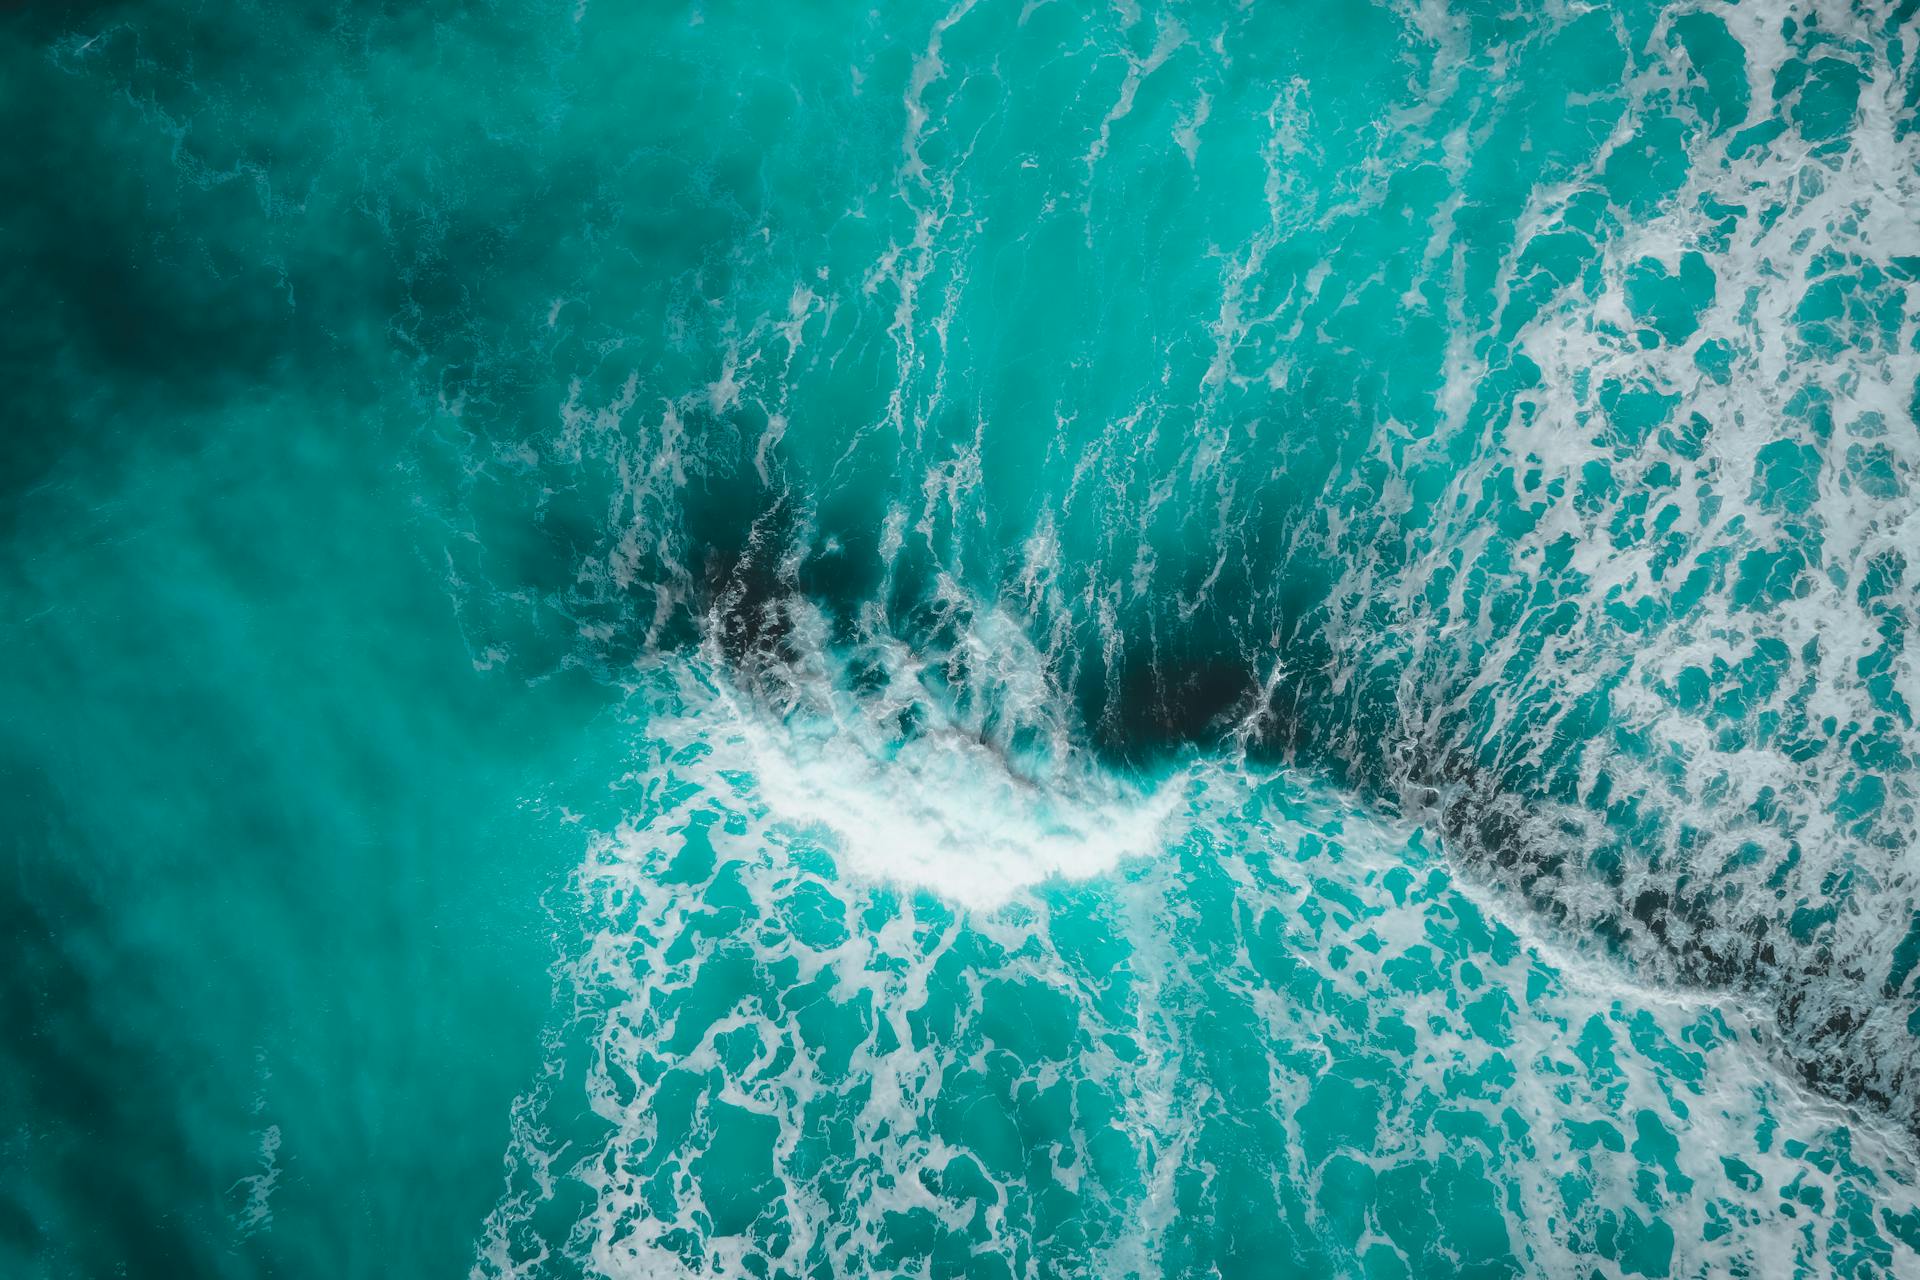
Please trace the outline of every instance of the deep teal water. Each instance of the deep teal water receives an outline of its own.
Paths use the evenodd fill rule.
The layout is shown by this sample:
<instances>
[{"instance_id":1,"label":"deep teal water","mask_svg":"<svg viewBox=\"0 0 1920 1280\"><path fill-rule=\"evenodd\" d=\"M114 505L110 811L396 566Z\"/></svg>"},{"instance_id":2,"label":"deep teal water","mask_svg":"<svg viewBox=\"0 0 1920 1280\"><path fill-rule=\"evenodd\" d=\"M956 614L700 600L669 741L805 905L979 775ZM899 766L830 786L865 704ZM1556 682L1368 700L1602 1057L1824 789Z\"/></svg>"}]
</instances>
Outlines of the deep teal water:
<instances>
[{"instance_id":1,"label":"deep teal water","mask_svg":"<svg viewBox=\"0 0 1920 1280\"><path fill-rule=\"evenodd\" d=\"M0 491L0 1270L46 1276L1895 1276L1919 1269L1920 674L1908 645L1920 605L1920 19L1913 4L1124 4L568 4L99 4L16 8L1 18Z\"/></svg>"}]
</instances>

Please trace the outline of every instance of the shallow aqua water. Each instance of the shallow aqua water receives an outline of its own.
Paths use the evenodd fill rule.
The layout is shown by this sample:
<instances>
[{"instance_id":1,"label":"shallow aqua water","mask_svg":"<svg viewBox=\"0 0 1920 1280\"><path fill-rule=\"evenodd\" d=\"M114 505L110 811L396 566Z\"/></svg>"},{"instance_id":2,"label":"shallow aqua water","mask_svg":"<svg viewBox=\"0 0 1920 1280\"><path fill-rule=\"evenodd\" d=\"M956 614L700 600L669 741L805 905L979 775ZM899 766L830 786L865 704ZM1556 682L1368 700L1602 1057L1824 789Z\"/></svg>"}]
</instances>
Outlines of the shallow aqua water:
<instances>
[{"instance_id":1,"label":"shallow aqua water","mask_svg":"<svg viewBox=\"0 0 1920 1280\"><path fill-rule=\"evenodd\" d=\"M1920 394L1920 15L1904 4L1124 6L567 4L88 4L0 19L7 432L0 439L0 939L0 1268L27 1275L1888 1276L1920 1267L1915 1068L1920 1059L1920 674L1913 662Z\"/></svg>"}]
</instances>

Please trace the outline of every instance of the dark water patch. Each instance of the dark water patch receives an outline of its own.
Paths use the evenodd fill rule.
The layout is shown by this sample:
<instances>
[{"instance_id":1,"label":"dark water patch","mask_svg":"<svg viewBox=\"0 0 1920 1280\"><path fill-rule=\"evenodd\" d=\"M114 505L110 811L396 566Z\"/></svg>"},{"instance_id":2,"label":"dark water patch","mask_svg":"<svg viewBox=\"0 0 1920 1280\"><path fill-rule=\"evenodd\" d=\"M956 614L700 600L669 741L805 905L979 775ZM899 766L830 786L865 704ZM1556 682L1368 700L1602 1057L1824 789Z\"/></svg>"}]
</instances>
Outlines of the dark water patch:
<instances>
[{"instance_id":1,"label":"dark water patch","mask_svg":"<svg viewBox=\"0 0 1920 1280\"><path fill-rule=\"evenodd\" d=\"M15 749L0 748L0 786L6 820L0 823L0 936L8 939L7 963L0 967L0 1021L7 1029L7 1051L0 1063L0 1111L17 1119L0 1148L8 1173L0 1183L0 1257L10 1256L17 1274L213 1274L225 1261L212 1243L228 1233L218 1174L201 1160L175 1052L130 1030L123 1015L129 1004L159 1010L168 1004L165 983L149 970L126 963L112 948L113 914L103 899L112 886L85 882L72 856L85 846L86 834L64 823L47 774Z\"/></svg>"}]
</instances>

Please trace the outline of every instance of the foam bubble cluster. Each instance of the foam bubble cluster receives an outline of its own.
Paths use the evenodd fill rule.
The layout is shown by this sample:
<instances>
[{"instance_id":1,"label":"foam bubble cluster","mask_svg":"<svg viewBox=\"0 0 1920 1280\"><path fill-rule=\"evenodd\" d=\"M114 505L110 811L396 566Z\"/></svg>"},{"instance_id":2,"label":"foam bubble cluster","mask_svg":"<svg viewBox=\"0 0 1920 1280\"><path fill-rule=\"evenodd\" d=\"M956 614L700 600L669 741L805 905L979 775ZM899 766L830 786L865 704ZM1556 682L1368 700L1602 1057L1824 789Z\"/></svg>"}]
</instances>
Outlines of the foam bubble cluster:
<instances>
[{"instance_id":1,"label":"foam bubble cluster","mask_svg":"<svg viewBox=\"0 0 1920 1280\"><path fill-rule=\"evenodd\" d=\"M1892 1274L1920 1247L1920 1192L1901 1142L1801 1091L1783 1070L1765 1008L1638 987L1559 950L1510 920L1415 828L1379 821L1306 776L1199 759L1165 778L1179 815L1152 850L1093 879L1007 883L991 908L946 899L953 872L908 859L877 880L810 819L798 825L762 785L767 736L786 732L718 692L713 670L666 665L650 669L632 701L637 750L625 822L593 838L572 886L546 1071L515 1108L506 1192L488 1223L474 1275L901 1274L1149 1276L1280 1269L1284 1274L1584 1274L1589 1268L1643 1275ZM969 794L993 788L998 763L956 750L948 781Z\"/></svg>"},{"instance_id":2,"label":"foam bubble cluster","mask_svg":"<svg viewBox=\"0 0 1920 1280\"><path fill-rule=\"evenodd\" d=\"M1565 936L1612 951L1645 975L1770 1003L1809 1082L1911 1120L1920 1025L1916 674L1906 640L1920 604L1911 565L1920 460L1920 134L1912 15L1899 5L1352 6L1307 42L1282 12L1255 6L1207 14L1131 5L1106 13L969 0L848 36L849 77L823 79L778 30L673 35L673 56L725 78L744 48L759 74L818 84L832 108L793 123L801 145L762 153L745 208L681 182L714 246L700 273L674 275L658 338L580 309L540 310L541 344L559 342L558 422L462 422L475 507L522 488L567 550L544 598L580 637L559 659L616 673L638 654L696 641L715 608L734 654L767 641L763 602L789 596L823 608L842 642L945 652L980 616L1004 617L1039 654L1063 724L1106 757L1133 763L1232 741L1334 774L1381 802L1428 815L1459 853ZM478 631L495 608L518 622L529 590L485 575L464 606ZM617 257L597 250L559 264L585 282Z\"/></svg>"}]
</instances>

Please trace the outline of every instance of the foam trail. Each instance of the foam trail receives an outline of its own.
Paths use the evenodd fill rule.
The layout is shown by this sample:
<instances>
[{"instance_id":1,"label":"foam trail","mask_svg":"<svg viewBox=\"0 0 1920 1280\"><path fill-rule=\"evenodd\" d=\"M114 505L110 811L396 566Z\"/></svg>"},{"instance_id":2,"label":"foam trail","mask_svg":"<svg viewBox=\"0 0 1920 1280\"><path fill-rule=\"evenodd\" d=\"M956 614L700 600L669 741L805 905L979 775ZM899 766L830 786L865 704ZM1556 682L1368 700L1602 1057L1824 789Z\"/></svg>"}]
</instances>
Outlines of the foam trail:
<instances>
[{"instance_id":1,"label":"foam trail","mask_svg":"<svg viewBox=\"0 0 1920 1280\"><path fill-rule=\"evenodd\" d=\"M727 270L753 287L677 312L673 353L636 354L632 334L602 332L555 435L508 429L539 460L545 492L591 495L611 512L597 538L568 539L558 610L592 625L561 660L617 673L638 652L693 640L714 597L738 586L808 598L859 643L946 651L941 629L961 613L1003 615L1041 652L1067 731L1128 762L1229 740L1336 774L1384 804L1426 814L1508 899L1653 978L1768 1000L1809 1081L1914 1123L1920 888L1908 856L1920 834L1920 672L1906 638L1920 602L1908 548L1920 517L1914 390L1920 383L1920 150L1909 17L1899 4L1641 5L1492 14L1441 4L1354 8L1322 47L1253 8L1200 16L1134 8L1068 25L1063 9L975 1L917 14L867 145L831 153L856 202L818 229L733 244ZM476 618L527 598L481 581ZM846 113L865 121L880 81L862 79Z\"/></svg>"},{"instance_id":2,"label":"foam trail","mask_svg":"<svg viewBox=\"0 0 1920 1280\"><path fill-rule=\"evenodd\" d=\"M1017 872L989 845L995 892L959 872L980 819L947 809L911 835L917 851L874 872L877 850L822 831L887 808L869 794L841 816L817 799L788 809L799 781L844 798L876 786L870 744L898 722L899 697L846 698L832 727L747 697L711 664L661 663L642 671L630 708L637 752L627 821L591 840L557 971L562 1007L543 1080L517 1107L508 1189L487 1227L474 1275L871 1274L950 1256L983 1273L1136 1276L1191 1273L1205 1259L1258 1259L1305 1273L1399 1266L1422 1275L1468 1266L1570 1275L1609 1257L1649 1275L1837 1274L1834 1256L1893 1271L1920 1260L1920 1205L1904 1140L1803 1092L1775 1060L1766 1010L1634 986L1503 921L1496 899L1462 881L1422 831L1368 815L1306 775L1199 758L1169 773L1156 793L1177 809L1127 861L1079 864L1040 853ZM1004 790L1006 763L964 735L933 731L924 740L946 762L906 764L877 785L911 787L933 774L964 796ZM984 825L1018 847L1045 852L1054 838L1048 807L1030 800ZM821 651L803 666L859 687L845 656Z\"/></svg>"}]
</instances>

